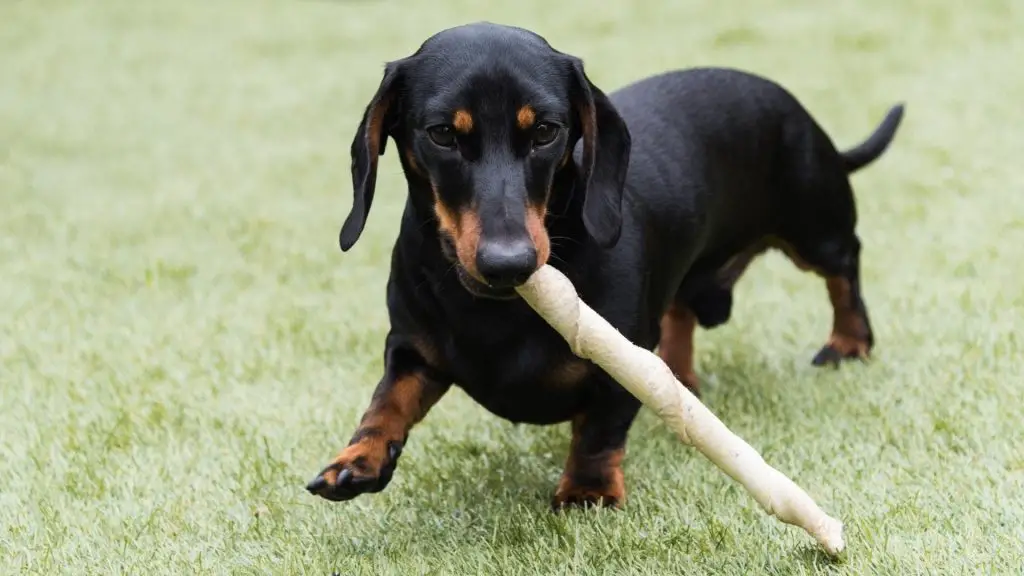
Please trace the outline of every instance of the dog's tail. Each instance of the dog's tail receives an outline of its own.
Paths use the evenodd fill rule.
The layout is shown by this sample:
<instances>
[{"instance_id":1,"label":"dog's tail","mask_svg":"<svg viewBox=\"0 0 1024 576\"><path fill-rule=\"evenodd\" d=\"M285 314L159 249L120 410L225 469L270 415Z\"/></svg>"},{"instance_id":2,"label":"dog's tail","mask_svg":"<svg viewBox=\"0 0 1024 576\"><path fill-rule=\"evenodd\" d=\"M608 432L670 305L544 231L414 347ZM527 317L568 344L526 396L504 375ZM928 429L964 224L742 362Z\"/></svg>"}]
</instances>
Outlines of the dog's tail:
<instances>
[{"instance_id":1,"label":"dog's tail","mask_svg":"<svg viewBox=\"0 0 1024 576\"><path fill-rule=\"evenodd\" d=\"M904 104L897 104L891 108L881 123L876 129L865 141L853 148L841 153L847 173L851 173L863 167L877 159L885 150L892 140L904 114Z\"/></svg>"}]
</instances>

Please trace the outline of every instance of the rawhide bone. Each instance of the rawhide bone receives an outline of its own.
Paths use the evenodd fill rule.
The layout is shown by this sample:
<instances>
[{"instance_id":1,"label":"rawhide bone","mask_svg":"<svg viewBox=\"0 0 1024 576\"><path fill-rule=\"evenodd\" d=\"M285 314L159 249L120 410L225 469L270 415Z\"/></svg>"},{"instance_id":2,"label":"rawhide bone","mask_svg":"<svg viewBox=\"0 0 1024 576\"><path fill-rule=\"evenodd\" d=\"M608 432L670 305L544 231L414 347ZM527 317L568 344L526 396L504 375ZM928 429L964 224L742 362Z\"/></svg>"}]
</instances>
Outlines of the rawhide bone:
<instances>
[{"instance_id":1,"label":"rawhide bone","mask_svg":"<svg viewBox=\"0 0 1024 576\"><path fill-rule=\"evenodd\" d=\"M825 514L807 493L786 476L766 463L757 451L731 431L684 386L679 382L665 363L656 354L635 345L579 298L570 280L550 265L543 265L517 291L531 307L565 338L575 355L593 361L653 411L676 432L682 441L694 447L747 490L767 513L786 523L804 528L830 555L837 555L845 549L842 522Z\"/></svg>"}]
</instances>

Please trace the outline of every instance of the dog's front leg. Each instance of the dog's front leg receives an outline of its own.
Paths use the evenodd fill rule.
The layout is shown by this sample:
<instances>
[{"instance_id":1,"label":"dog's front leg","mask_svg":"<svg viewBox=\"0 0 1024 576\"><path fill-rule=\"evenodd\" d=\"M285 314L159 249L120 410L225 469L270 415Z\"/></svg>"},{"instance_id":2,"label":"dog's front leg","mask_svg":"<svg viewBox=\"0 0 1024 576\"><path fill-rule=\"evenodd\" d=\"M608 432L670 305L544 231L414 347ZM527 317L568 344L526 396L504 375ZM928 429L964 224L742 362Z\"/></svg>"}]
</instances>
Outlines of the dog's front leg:
<instances>
[{"instance_id":1,"label":"dog's front leg","mask_svg":"<svg viewBox=\"0 0 1024 576\"><path fill-rule=\"evenodd\" d=\"M385 373L376 388L371 401L349 443L307 486L308 492L333 501L351 500L360 494L378 492L384 489L390 481L409 432L450 387L450 381L431 368L415 347L394 343L390 336L385 361Z\"/></svg>"},{"instance_id":2,"label":"dog's front leg","mask_svg":"<svg viewBox=\"0 0 1024 576\"><path fill-rule=\"evenodd\" d=\"M563 473L552 501L552 507L557 510L565 506L595 506L620 507L625 503L626 492L622 464L628 431L640 407L640 402L603 374L599 392L595 395L586 410L577 415L572 422L572 439L569 453Z\"/></svg>"}]
</instances>

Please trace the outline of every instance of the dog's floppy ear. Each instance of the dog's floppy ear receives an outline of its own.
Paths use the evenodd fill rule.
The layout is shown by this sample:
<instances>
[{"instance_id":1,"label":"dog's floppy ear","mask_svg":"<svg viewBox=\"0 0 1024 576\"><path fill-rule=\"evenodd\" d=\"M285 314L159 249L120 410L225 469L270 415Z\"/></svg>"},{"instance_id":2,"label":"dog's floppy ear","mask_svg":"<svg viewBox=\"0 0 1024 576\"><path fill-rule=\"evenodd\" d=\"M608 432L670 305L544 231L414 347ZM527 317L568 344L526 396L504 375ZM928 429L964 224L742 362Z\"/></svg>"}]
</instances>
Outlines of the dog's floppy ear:
<instances>
[{"instance_id":1,"label":"dog's floppy ear","mask_svg":"<svg viewBox=\"0 0 1024 576\"><path fill-rule=\"evenodd\" d=\"M339 243L342 250L347 251L353 246L363 231L374 195L377 173L378 157L384 154L388 136L392 134L398 116L397 95L402 76L399 64L393 62L386 65L383 78L377 91L367 106L351 145L351 169L354 195L351 210L341 228L339 235Z\"/></svg>"},{"instance_id":2,"label":"dog's floppy ear","mask_svg":"<svg viewBox=\"0 0 1024 576\"><path fill-rule=\"evenodd\" d=\"M584 71L582 61L570 56L573 77L571 96L580 122L583 140L582 167L582 178L585 188L583 211L583 221L589 233L600 246L607 247L615 244L621 234L622 220L622 197L631 148L631 136L625 123L605 94L589 80Z\"/></svg>"}]
</instances>

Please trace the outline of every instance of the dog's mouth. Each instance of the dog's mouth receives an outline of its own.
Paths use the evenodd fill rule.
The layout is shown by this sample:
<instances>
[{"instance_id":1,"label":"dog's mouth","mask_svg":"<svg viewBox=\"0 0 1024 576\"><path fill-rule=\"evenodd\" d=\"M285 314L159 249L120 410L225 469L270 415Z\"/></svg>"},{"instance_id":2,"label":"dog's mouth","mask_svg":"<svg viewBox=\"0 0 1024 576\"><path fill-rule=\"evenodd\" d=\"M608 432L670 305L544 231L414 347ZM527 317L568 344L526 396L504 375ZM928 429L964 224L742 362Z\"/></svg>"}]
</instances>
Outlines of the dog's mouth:
<instances>
[{"instance_id":1,"label":"dog's mouth","mask_svg":"<svg viewBox=\"0 0 1024 576\"><path fill-rule=\"evenodd\" d=\"M466 290L475 296L485 298L500 300L509 300L517 298L518 294L514 288L498 288L488 285L472 276L460 263L455 263L459 281Z\"/></svg>"},{"instance_id":2,"label":"dog's mouth","mask_svg":"<svg viewBox=\"0 0 1024 576\"><path fill-rule=\"evenodd\" d=\"M470 274L458 259L454 242L447 234L443 234L441 238L442 252L447 260L453 264L460 284L471 294L477 297L498 300L511 300L517 298L518 294L514 288L510 287L499 288L490 286Z\"/></svg>"}]
</instances>

